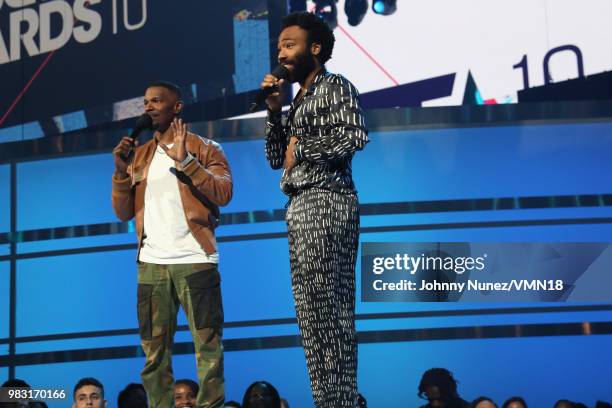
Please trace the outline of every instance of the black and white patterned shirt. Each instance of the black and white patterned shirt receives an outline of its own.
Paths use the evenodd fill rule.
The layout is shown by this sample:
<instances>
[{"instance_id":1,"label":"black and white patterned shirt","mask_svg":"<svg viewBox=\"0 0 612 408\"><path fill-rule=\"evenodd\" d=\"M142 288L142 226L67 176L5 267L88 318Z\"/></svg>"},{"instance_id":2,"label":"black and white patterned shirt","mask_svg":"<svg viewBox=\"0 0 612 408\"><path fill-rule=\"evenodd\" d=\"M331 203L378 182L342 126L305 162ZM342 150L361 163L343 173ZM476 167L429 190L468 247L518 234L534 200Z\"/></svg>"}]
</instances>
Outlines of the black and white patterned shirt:
<instances>
[{"instance_id":1,"label":"black and white patterned shirt","mask_svg":"<svg viewBox=\"0 0 612 408\"><path fill-rule=\"evenodd\" d=\"M351 161L355 151L362 150L369 141L357 90L345 77L322 70L316 77L306 93L299 101L294 100L290 107L285 125L281 121L282 116L281 112L276 113L268 112L266 127L266 157L273 169L282 168L288 143L291 136L295 136L298 140L295 148L296 166L290 171L284 171L281 180L281 189L289 197L309 188L317 187L347 194L356 193L352 177Z\"/></svg>"}]
</instances>

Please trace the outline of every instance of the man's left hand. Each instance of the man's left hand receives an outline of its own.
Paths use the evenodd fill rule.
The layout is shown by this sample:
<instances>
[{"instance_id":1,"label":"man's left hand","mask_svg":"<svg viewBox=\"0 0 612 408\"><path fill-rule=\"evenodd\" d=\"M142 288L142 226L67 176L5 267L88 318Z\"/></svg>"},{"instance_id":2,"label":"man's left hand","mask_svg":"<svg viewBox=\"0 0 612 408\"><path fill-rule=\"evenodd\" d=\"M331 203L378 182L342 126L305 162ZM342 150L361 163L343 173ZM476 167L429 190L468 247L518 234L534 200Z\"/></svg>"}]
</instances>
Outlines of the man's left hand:
<instances>
[{"instance_id":1,"label":"man's left hand","mask_svg":"<svg viewBox=\"0 0 612 408\"><path fill-rule=\"evenodd\" d=\"M187 125L181 119L175 118L171 125L173 133L173 145L170 149L162 143L158 143L170 158L179 163L184 161L187 158L186 145Z\"/></svg>"},{"instance_id":2,"label":"man's left hand","mask_svg":"<svg viewBox=\"0 0 612 408\"><path fill-rule=\"evenodd\" d=\"M292 136L287 147L285 154L284 168L287 172L293 169L297 163L297 161L295 157L295 146L297 142L297 138L294 136Z\"/></svg>"}]
</instances>

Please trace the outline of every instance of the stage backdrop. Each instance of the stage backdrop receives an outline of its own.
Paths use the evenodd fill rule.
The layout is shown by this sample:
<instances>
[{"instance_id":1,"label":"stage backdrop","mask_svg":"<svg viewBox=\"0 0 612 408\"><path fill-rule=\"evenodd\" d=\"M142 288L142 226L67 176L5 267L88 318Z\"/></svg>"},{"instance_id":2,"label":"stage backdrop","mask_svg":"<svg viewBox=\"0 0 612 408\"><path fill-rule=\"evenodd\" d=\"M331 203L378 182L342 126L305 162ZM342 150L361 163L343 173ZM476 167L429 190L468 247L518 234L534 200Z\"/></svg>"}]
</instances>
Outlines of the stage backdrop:
<instances>
[{"instance_id":1,"label":"stage backdrop","mask_svg":"<svg viewBox=\"0 0 612 408\"><path fill-rule=\"evenodd\" d=\"M612 15L612 3L606 0L590 0L578 2L570 0L517 0L509 2L493 2L485 0L436 0L415 2L398 0L396 13L386 16L375 14L370 8L359 25L355 27L349 25L344 10L346 0L340 0L337 4L336 48L328 67L352 80L362 93L400 86L406 88L402 99L418 103L412 106L459 105L466 103L508 103L517 101L517 92L523 89L612 70L612 57L608 45L612 39L612 28L608 22L608 16ZM314 2L308 1L308 8L313 9ZM550 78L545 78L544 71L549 70Z\"/></svg>"},{"instance_id":2,"label":"stage backdrop","mask_svg":"<svg viewBox=\"0 0 612 408\"><path fill-rule=\"evenodd\" d=\"M262 77L271 70L269 19L278 26L277 18L269 17L285 11L284 7L272 1L271 13L267 0L207 1L99 0L56 0L43 2L24 0L20 1L0 1L0 76L2 83L2 96L0 100L0 142L35 138L100 125L139 115L142 110L142 96L147 85L154 81L165 80L178 84L182 88L186 104L204 103L213 100L223 100L258 88Z\"/></svg>"},{"instance_id":3,"label":"stage backdrop","mask_svg":"<svg viewBox=\"0 0 612 408\"><path fill-rule=\"evenodd\" d=\"M35 386L70 388L82 376L100 377L113 404L119 390L129 382L138 382L143 359L137 334L135 240L132 223L118 223L110 205L112 155L107 150L73 155L48 157L39 153L27 159L0 165L0 377L6 377L9 369ZM355 156L354 172L362 206L362 241L397 242L450 241L578 242L609 241L612 232L609 175L612 171L612 126L609 122L580 120L571 122L532 121L524 125L509 123L460 125L448 122L443 128L396 126L393 131L374 126L369 145ZM361 301L358 284L359 386L372 407L418 406L417 387L421 374L430 367L447 367L459 378L461 395L470 399L484 393L500 401L514 394L525 396L532 406L550 407L557 398L569 398L593 404L596 398L612 399L605 372L612 363L609 352L612 315L611 304L535 303L368 303ZM220 133L214 136L224 147L233 171L235 190L233 201L223 209L223 224L218 230L223 297L226 321L225 337L227 397L239 400L249 383L262 378L273 383L294 407L312 407L303 351L300 347L291 294L286 228L283 220L286 198L278 191L279 172L271 170L265 159L261 129L237 138ZM174 363L176 377L196 377L190 336L181 312ZM221 128L225 125L194 124L194 129ZM10 252L11 217L15 249ZM242 128L238 122L225 128Z\"/></svg>"},{"instance_id":4,"label":"stage backdrop","mask_svg":"<svg viewBox=\"0 0 612 408\"><path fill-rule=\"evenodd\" d=\"M26 0L0 2L0 77L3 81L0 102L0 142L35 138L101 125L138 115L141 110L143 88L153 80L168 79L184 87L185 101L194 107L188 112L199 120L244 114L262 78L276 63L276 44L281 15L288 10L284 1L262 0L155 2L148 0L58 0L42 2ZM511 2L436 0L425 2L398 1L395 13L387 16L377 15L369 9L358 27L349 26L344 10L345 0L337 2L336 47L327 68L344 75L354 83L363 95L366 107L423 106L512 103L517 101L517 91L612 70L612 55L608 50L612 35L607 19L612 13L612 4L606 0L519 0ZM315 2L308 1L305 6L312 11Z\"/></svg>"}]
</instances>

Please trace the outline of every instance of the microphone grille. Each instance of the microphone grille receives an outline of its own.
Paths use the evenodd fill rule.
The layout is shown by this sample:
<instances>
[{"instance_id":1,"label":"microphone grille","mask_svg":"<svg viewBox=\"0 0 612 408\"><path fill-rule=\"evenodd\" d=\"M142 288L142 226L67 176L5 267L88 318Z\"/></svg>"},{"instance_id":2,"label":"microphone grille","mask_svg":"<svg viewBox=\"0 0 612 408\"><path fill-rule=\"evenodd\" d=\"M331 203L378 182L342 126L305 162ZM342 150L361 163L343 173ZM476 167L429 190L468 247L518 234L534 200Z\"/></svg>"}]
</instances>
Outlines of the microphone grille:
<instances>
[{"instance_id":1,"label":"microphone grille","mask_svg":"<svg viewBox=\"0 0 612 408\"><path fill-rule=\"evenodd\" d=\"M149 115L145 113L140 116L137 121L135 127L137 129L151 129L153 125L152 119Z\"/></svg>"},{"instance_id":2,"label":"microphone grille","mask_svg":"<svg viewBox=\"0 0 612 408\"><path fill-rule=\"evenodd\" d=\"M289 70L283 65L278 65L272 72L271 74L275 77L279 79L287 79L289 76Z\"/></svg>"}]
</instances>

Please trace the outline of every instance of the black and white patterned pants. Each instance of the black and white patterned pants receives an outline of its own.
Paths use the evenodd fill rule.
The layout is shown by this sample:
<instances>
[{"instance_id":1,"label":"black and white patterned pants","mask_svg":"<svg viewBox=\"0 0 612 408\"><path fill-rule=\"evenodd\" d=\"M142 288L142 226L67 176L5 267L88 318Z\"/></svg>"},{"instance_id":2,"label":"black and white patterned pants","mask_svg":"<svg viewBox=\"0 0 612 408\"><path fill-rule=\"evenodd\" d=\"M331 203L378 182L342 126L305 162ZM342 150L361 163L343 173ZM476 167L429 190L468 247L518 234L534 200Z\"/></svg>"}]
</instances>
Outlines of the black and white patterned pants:
<instances>
[{"instance_id":1,"label":"black and white patterned pants","mask_svg":"<svg viewBox=\"0 0 612 408\"><path fill-rule=\"evenodd\" d=\"M322 189L309 189L292 198L286 217L288 229L292 283L296 312L305 352L314 400L317 408L356 407L357 388L356 383L357 361L357 347L354 318L355 302L355 265L359 234L359 214L358 201L356 195L346 195Z\"/></svg>"}]
</instances>

